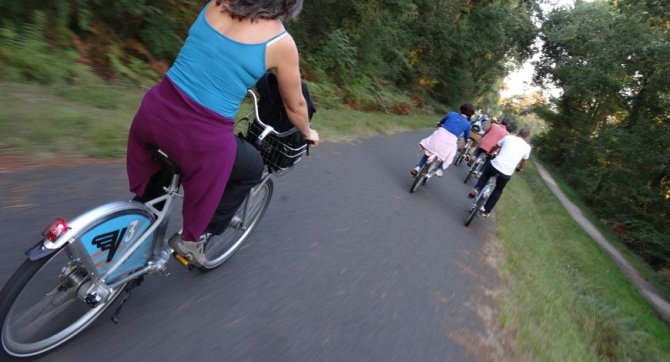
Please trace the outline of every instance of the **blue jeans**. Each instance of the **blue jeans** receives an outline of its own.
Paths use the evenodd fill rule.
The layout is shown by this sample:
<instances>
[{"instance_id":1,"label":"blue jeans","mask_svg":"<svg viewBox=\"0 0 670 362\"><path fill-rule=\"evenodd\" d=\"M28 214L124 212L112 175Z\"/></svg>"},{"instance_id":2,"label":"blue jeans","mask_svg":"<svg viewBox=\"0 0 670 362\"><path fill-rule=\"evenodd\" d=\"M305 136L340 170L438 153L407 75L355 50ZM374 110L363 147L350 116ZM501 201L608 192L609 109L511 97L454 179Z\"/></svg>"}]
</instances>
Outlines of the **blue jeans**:
<instances>
[{"instance_id":1,"label":"blue jeans","mask_svg":"<svg viewBox=\"0 0 670 362\"><path fill-rule=\"evenodd\" d=\"M478 147L472 154L472 159L476 159L481 153L485 152L482 148Z\"/></svg>"},{"instance_id":2,"label":"blue jeans","mask_svg":"<svg viewBox=\"0 0 670 362\"><path fill-rule=\"evenodd\" d=\"M421 158L419 162L416 167L422 168L426 163L429 157L424 154Z\"/></svg>"},{"instance_id":3,"label":"blue jeans","mask_svg":"<svg viewBox=\"0 0 670 362\"><path fill-rule=\"evenodd\" d=\"M491 165L491 161L489 159L484 165L482 170L482 174L475 187L475 188L479 193L488 182L491 177L497 176L496 185L492 193L487 200L486 204L484 206L484 213L490 213L500 197L502 193L504 188L511 177L500 172L495 167Z\"/></svg>"}]
</instances>

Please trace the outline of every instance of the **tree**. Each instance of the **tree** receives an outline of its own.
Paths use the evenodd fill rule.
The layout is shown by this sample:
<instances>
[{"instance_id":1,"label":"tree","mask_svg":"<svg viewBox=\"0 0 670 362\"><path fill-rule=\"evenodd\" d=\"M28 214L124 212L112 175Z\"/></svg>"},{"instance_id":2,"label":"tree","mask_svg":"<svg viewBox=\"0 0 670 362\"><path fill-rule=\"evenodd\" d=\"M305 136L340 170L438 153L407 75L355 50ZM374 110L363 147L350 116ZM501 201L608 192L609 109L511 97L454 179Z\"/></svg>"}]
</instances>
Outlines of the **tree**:
<instances>
[{"instance_id":1,"label":"tree","mask_svg":"<svg viewBox=\"0 0 670 362\"><path fill-rule=\"evenodd\" d=\"M670 267L670 229L666 221L670 208L667 198L669 178L670 140L667 136L670 126L670 46L667 29L656 15L649 17L640 9L649 5L631 1L621 3L619 7L612 7L607 2L598 1L591 3L577 3L573 10L563 9L552 13L542 27L541 36L544 42L542 56L537 63L536 82L552 81L563 89L563 94L557 101L555 111L544 109L541 113L551 126L541 141L543 156L558 168L600 216L615 226L622 239L658 270Z\"/></svg>"}]
</instances>

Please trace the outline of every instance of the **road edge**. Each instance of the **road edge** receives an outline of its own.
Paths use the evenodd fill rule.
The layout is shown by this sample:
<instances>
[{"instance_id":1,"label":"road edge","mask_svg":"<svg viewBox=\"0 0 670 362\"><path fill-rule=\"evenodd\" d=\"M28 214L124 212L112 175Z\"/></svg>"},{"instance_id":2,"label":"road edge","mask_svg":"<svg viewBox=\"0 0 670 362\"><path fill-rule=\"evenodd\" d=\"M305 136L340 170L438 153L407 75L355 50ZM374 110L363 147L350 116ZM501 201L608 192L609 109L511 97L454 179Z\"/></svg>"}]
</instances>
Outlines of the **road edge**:
<instances>
[{"instance_id":1,"label":"road edge","mask_svg":"<svg viewBox=\"0 0 670 362\"><path fill-rule=\"evenodd\" d=\"M607 240L583 214L579 208L567 198L548 171L537 161L532 160L544 182L559 200L566 210L572 217L593 240L605 251L624 274L629 281L639 290L641 294L652 306L657 315L668 324L670 325L670 303L663 298L650 283L648 283L640 273L627 261L623 255L610 244Z\"/></svg>"}]
</instances>

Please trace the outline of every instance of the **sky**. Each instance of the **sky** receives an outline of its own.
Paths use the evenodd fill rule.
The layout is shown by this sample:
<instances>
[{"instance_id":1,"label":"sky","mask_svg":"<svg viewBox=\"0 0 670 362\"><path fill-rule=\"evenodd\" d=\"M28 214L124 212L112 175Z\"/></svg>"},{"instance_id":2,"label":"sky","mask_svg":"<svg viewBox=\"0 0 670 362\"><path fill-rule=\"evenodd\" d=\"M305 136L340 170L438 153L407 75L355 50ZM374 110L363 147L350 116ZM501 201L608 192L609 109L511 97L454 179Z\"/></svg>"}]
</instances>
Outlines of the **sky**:
<instances>
[{"instance_id":1,"label":"sky","mask_svg":"<svg viewBox=\"0 0 670 362\"><path fill-rule=\"evenodd\" d=\"M534 68L531 63L532 61L537 59L538 55L537 54L527 61L521 66L507 76L504 81L507 89L501 90L500 94L502 98L507 98L540 90L539 87L532 86L532 79L534 72ZM574 0L545 0L540 5L545 13L547 13L558 7L574 7ZM551 88L544 91L547 95L556 96L560 94L560 89ZM536 49L540 49L539 44L536 44Z\"/></svg>"},{"instance_id":2,"label":"sky","mask_svg":"<svg viewBox=\"0 0 670 362\"><path fill-rule=\"evenodd\" d=\"M532 77L534 73L534 68L528 60L522 67L511 73L503 80L507 89L501 90L500 94L502 98L509 98L517 95L521 95L539 90L540 88L532 86Z\"/></svg>"}]
</instances>

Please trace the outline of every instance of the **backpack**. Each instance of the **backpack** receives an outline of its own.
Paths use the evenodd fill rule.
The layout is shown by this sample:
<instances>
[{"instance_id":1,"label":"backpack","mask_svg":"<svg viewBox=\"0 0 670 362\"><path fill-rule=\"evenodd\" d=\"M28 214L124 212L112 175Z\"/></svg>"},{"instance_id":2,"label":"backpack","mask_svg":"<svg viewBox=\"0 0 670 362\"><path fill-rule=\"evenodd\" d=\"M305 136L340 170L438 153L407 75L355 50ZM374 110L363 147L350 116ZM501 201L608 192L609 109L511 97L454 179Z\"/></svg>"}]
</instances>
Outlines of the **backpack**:
<instances>
[{"instance_id":1,"label":"backpack","mask_svg":"<svg viewBox=\"0 0 670 362\"><path fill-rule=\"evenodd\" d=\"M481 126L482 124L480 120L479 119L472 123L471 127L472 131L479 133L482 127Z\"/></svg>"},{"instance_id":2,"label":"backpack","mask_svg":"<svg viewBox=\"0 0 670 362\"><path fill-rule=\"evenodd\" d=\"M259 105L259 114L261 119L264 123L273 126L278 132L284 132L294 127L287 116L281 97L275 73L267 72L260 78L256 84L256 89L260 96ZM308 117L311 120L316 110L309 92L307 85L301 81L302 91L308 107Z\"/></svg>"},{"instance_id":3,"label":"backpack","mask_svg":"<svg viewBox=\"0 0 670 362\"><path fill-rule=\"evenodd\" d=\"M290 121L280 95L277 79L275 73L267 72L258 80L255 87L260 98L258 102L258 109L260 120L264 123L271 126L278 132L285 132L295 128ZM249 140L260 152L269 167L271 172L281 170L291 166L301 157L277 157L277 153L285 155L291 155L295 153L294 150L305 147L306 143L302 135L296 129L295 132L280 139L275 135L269 135L268 143L279 144L280 150L274 149L271 156L269 149L261 147L254 142ZM307 86L304 82L301 82L303 95L306 101L308 110L308 116L311 121L311 119L316 110ZM248 134L259 134L260 126L255 123L251 123ZM273 142L278 140L280 143Z\"/></svg>"}]
</instances>

